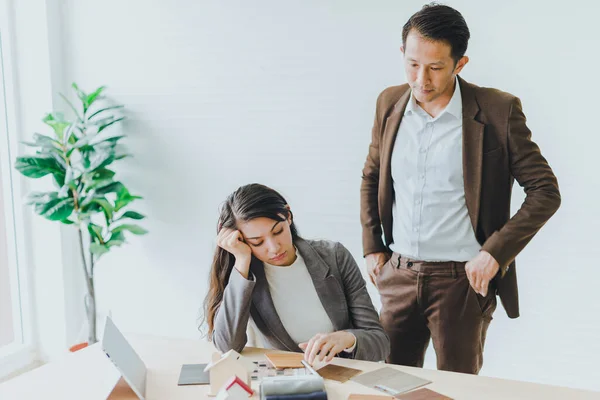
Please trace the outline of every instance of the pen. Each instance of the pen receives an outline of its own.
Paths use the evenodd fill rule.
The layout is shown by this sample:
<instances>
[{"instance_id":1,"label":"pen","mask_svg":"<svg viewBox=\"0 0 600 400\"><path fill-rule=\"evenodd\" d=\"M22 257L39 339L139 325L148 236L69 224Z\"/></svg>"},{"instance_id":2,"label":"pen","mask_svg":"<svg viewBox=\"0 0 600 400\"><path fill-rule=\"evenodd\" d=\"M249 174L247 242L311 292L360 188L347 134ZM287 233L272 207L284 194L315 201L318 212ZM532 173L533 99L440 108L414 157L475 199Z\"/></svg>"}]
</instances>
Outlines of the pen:
<instances>
[{"instance_id":1,"label":"pen","mask_svg":"<svg viewBox=\"0 0 600 400\"><path fill-rule=\"evenodd\" d=\"M311 374L315 375L319 375L306 361L302 360L301 359L301 363L308 369Z\"/></svg>"}]
</instances>

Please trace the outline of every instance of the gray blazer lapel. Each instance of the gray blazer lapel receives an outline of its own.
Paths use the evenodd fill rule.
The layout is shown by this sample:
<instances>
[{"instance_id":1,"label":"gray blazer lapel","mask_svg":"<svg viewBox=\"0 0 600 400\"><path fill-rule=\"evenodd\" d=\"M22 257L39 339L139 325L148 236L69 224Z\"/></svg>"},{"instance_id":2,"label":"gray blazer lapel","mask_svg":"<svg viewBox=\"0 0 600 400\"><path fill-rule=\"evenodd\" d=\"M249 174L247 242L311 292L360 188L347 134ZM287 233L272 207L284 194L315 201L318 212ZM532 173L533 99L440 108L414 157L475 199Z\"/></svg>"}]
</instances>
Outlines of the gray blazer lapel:
<instances>
[{"instance_id":1,"label":"gray blazer lapel","mask_svg":"<svg viewBox=\"0 0 600 400\"><path fill-rule=\"evenodd\" d=\"M274 305L269 289L267 280L264 271L264 266L262 262L253 257L251 266L251 270L254 274L256 282L252 298L253 300L254 309L259 315L264 323L264 328L270 330L274 338L291 351L297 352L301 352L301 350L290 336L280 320ZM260 321L256 321L258 325Z\"/></svg>"},{"instance_id":2,"label":"gray blazer lapel","mask_svg":"<svg viewBox=\"0 0 600 400\"><path fill-rule=\"evenodd\" d=\"M337 279L332 275L329 267L314 248L305 240L299 238L294 242L297 248L304 260L308 271L310 275L319 298L327 314L332 322L335 331L347 328L350 324L348 320L348 310L344 292Z\"/></svg>"}]
</instances>

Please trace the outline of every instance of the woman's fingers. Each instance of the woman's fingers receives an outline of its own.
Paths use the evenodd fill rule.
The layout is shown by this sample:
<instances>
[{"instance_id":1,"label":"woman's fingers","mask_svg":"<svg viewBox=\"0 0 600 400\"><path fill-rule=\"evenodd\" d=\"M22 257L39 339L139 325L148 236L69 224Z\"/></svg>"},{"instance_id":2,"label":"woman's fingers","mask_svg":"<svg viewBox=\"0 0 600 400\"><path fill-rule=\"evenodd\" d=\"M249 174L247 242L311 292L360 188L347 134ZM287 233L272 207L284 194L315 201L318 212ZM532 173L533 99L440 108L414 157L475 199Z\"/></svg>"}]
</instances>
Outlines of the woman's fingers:
<instances>
[{"instance_id":1,"label":"woman's fingers","mask_svg":"<svg viewBox=\"0 0 600 400\"><path fill-rule=\"evenodd\" d=\"M335 356L344 350L343 347L338 344L339 345L335 345L329 352L325 360L326 363L328 363L332 361Z\"/></svg>"},{"instance_id":2,"label":"woman's fingers","mask_svg":"<svg viewBox=\"0 0 600 400\"><path fill-rule=\"evenodd\" d=\"M322 362L334 348L335 347L335 343L331 341L325 341L321 347L320 351L317 357L317 360Z\"/></svg>"}]
</instances>

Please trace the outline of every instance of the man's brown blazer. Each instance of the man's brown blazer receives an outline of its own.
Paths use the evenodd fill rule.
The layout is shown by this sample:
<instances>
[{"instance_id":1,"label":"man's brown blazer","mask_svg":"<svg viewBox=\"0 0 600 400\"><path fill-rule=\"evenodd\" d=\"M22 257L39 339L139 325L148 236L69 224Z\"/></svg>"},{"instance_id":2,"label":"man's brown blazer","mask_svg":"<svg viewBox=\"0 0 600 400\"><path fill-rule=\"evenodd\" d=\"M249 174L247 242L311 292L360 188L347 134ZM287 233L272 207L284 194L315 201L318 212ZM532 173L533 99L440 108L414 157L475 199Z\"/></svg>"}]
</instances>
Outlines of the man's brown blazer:
<instances>
[{"instance_id":1,"label":"man's brown blazer","mask_svg":"<svg viewBox=\"0 0 600 400\"><path fill-rule=\"evenodd\" d=\"M495 286L508 316L513 319L519 316L517 280L514 259L559 207L561 200L557 180L539 148L532 140L519 99L512 95L495 89L479 87L465 81L459 77L463 110L463 170L466 206L478 241L500 264L500 272L495 278ZM390 252L389 245L393 243L392 230L392 207L395 196L391 173L391 155L404 111L411 93L409 86L405 84L388 88L381 93L377 101L376 112L370 147L363 171L361 190L361 219L363 234L363 249L365 255L377 252ZM524 189L526 197L519 211L511 218L510 211L512 186L515 179Z\"/></svg>"}]
</instances>

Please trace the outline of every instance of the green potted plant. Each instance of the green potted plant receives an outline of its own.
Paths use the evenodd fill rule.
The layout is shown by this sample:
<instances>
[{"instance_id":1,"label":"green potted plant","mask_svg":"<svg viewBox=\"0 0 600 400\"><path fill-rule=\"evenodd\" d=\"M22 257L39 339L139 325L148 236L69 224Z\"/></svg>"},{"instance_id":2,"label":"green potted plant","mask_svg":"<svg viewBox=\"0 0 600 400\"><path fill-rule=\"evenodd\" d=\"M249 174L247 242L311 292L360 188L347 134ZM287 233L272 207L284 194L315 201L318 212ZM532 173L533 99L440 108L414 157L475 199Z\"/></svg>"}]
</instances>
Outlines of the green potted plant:
<instances>
[{"instance_id":1,"label":"green potted plant","mask_svg":"<svg viewBox=\"0 0 600 400\"><path fill-rule=\"evenodd\" d=\"M125 232L140 235L147 233L145 229L132 222L146 217L130 209L131 202L142 197L131 194L124 184L116 179L113 163L128 156L121 147L120 142L124 135L111 135L109 128L125 118L119 114L123 105L108 105L102 101L104 85L91 93L84 93L74 82L72 86L81 104L79 110L65 96L61 95L74 113L74 117L69 121L60 113L48 113L42 121L53 129L52 135L34 133L33 142L24 144L36 149L35 154L18 157L14 167L26 177L37 179L48 175L52 177L57 190L31 193L28 201L34 208L35 212L49 220L73 226L78 231L78 244L87 290L84 301L89 330L88 345L97 342L96 329L96 301L94 281L95 268L99 259L114 247L123 245L126 240Z\"/></svg>"}]
</instances>

